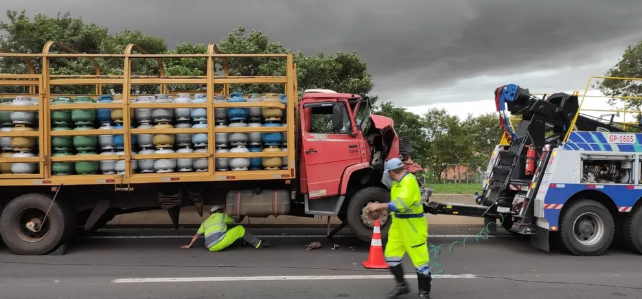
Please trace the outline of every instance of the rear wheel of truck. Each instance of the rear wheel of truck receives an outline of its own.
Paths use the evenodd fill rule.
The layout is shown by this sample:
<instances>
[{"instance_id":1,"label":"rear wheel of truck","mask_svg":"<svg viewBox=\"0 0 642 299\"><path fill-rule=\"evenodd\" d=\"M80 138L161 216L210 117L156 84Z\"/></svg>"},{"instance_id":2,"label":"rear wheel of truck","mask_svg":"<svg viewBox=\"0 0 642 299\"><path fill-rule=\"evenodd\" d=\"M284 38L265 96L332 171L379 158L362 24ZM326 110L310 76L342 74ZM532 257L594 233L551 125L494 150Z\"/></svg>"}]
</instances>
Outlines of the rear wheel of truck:
<instances>
[{"instance_id":1,"label":"rear wheel of truck","mask_svg":"<svg viewBox=\"0 0 642 299\"><path fill-rule=\"evenodd\" d=\"M561 240L565 248L574 255L595 256L603 254L609 247L614 239L615 231L615 222L613 216L605 206L598 202L586 199L582 199L572 203L565 209L561 218L560 229Z\"/></svg>"},{"instance_id":2,"label":"rear wheel of truck","mask_svg":"<svg viewBox=\"0 0 642 299\"><path fill-rule=\"evenodd\" d=\"M21 255L37 255L46 254L56 249L57 247L70 239L75 228L75 221L70 220L68 216L74 216L71 207L65 204L61 204L57 201L52 203L51 197L43 194L37 194L33 193L20 196L10 201L6 206L0 216L0 234L6 246L14 252Z\"/></svg>"},{"instance_id":3,"label":"rear wheel of truck","mask_svg":"<svg viewBox=\"0 0 642 299\"><path fill-rule=\"evenodd\" d=\"M360 239L366 242L370 242L372 237L373 230L375 222L376 221L372 219L376 217L380 222L381 234L382 240L386 239L390 225L391 219L387 211L377 211L369 214L366 208L369 203L380 203L389 202L389 192L387 189L380 187L367 187L356 192L351 198L347 209L346 218L351 231Z\"/></svg>"},{"instance_id":4,"label":"rear wheel of truck","mask_svg":"<svg viewBox=\"0 0 642 299\"><path fill-rule=\"evenodd\" d=\"M642 254L642 204L633 211L629 213L625 216L623 228L623 233L624 240L628 247L633 251L639 254Z\"/></svg>"}]
</instances>

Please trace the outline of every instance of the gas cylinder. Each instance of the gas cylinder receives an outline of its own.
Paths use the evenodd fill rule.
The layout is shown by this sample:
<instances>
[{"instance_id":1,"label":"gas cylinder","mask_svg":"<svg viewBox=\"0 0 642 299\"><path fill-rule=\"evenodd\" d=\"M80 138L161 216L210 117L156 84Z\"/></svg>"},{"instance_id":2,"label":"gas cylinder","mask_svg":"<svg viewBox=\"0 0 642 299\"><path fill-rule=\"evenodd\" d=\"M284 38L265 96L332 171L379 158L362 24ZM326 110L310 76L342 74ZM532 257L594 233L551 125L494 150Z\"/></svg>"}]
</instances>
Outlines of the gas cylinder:
<instances>
[{"instance_id":1,"label":"gas cylinder","mask_svg":"<svg viewBox=\"0 0 642 299\"><path fill-rule=\"evenodd\" d=\"M193 160L193 168L198 172L208 171L208 159L206 158L198 158ZM199 148L194 151L194 153L206 153L209 151L205 148Z\"/></svg>"},{"instance_id":2,"label":"gas cylinder","mask_svg":"<svg viewBox=\"0 0 642 299\"><path fill-rule=\"evenodd\" d=\"M189 158L180 158L182 159L177 159L177 163L178 171L181 172L189 172L193 171L193 159ZM181 148L177 150L177 153L192 153L195 151L188 147L184 147L186 148Z\"/></svg>"},{"instance_id":3,"label":"gas cylinder","mask_svg":"<svg viewBox=\"0 0 642 299\"><path fill-rule=\"evenodd\" d=\"M535 163L535 150L530 146L528 146L528 148L526 158L525 175L531 175L534 173Z\"/></svg>"},{"instance_id":4,"label":"gas cylinder","mask_svg":"<svg viewBox=\"0 0 642 299\"><path fill-rule=\"evenodd\" d=\"M248 113L250 121L259 121L261 120L262 112L261 107L252 107L250 108L249 109L249 113ZM248 97L248 102L261 102L262 98L260 94L258 93L250 93Z\"/></svg>"},{"instance_id":5,"label":"gas cylinder","mask_svg":"<svg viewBox=\"0 0 642 299\"><path fill-rule=\"evenodd\" d=\"M111 118L111 109L97 109L96 112L96 119L97 117L99 123L103 124L104 123L111 123L112 119ZM111 95L100 95L98 98L97 102L100 103L109 103L113 102L113 96Z\"/></svg>"},{"instance_id":6,"label":"gas cylinder","mask_svg":"<svg viewBox=\"0 0 642 299\"><path fill-rule=\"evenodd\" d=\"M287 95L283 94L281 94L280 93L279 98L282 104L284 104L286 107L286 109L284 109L282 110L283 116L283 118L286 118L287 114L286 115L287 111Z\"/></svg>"},{"instance_id":7,"label":"gas cylinder","mask_svg":"<svg viewBox=\"0 0 642 299\"><path fill-rule=\"evenodd\" d=\"M111 115L112 121L122 123L123 121L123 109L112 109L111 111ZM114 104L122 104L123 102L121 97L114 97L114 100L111 102Z\"/></svg>"},{"instance_id":8,"label":"gas cylinder","mask_svg":"<svg viewBox=\"0 0 642 299\"><path fill-rule=\"evenodd\" d=\"M217 147L227 147L228 145L228 133L223 132L221 133L217 133L219 132L215 133L215 143ZM228 126L221 124L215 126L215 132L217 129L226 128Z\"/></svg>"},{"instance_id":9,"label":"gas cylinder","mask_svg":"<svg viewBox=\"0 0 642 299\"><path fill-rule=\"evenodd\" d=\"M215 108L215 122L218 123L222 124L227 123L227 109L225 108ZM223 95L216 95L214 98L214 106L218 103L223 103L227 102L227 98Z\"/></svg>"},{"instance_id":10,"label":"gas cylinder","mask_svg":"<svg viewBox=\"0 0 642 299\"><path fill-rule=\"evenodd\" d=\"M267 158L263 158L263 159L262 163L266 170L267 169L273 170L274 169L280 169L282 166L282 158L280 157L269 157ZM281 152L281 149L277 147L267 147L263 149L263 152Z\"/></svg>"},{"instance_id":11,"label":"gas cylinder","mask_svg":"<svg viewBox=\"0 0 642 299\"><path fill-rule=\"evenodd\" d=\"M282 157L282 169L288 169L288 157L286 156L284 157ZM286 152L288 151L287 147L283 147L282 150L282 152Z\"/></svg>"},{"instance_id":12,"label":"gas cylinder","mask_svg":"<svg viewBox=\"0 0 642 299\"><path fill-rule=\"evenodd\" d=\"M207 147L208 141L208 137L207 133L197 133L192 135L192 139L191 140L195 147ZM203 122L202 122L195 124L191 127L195 129L200 129L207 128L207 124Z\"/></svg>"},{"instance_id":13,"label":"gas cylinder","mask_svg":"<svg viewBox=\"0 0 642 299\"><path fill-rule=\"evenodd\" d=\"M73 141L71 136L53 136L52 139L52 146L53 150L58 151L69 151L73 146ZM54 127L53 126L52 131L59 131L72 130L68 127L63 125L58 125Z\"/></svg>"},{"instance_id":14,"label":"gas cylinder","mask_svg":"<svg viewBox=\"0 0 642 299\"><path fill-rule=\"evenodd\" d=\"M123 174L127 171L126 170L125 160L116 160L114 166L114 171L118 174ZM117 155L125 155L125 153L124 151L120 151L115 153Z\"/></svg>"},{"instance_id":15,"label":"gas cylinder","mask_svg":"<svg viewBox=\"0 0 642 299\"><path fill-rule=\"evenodd\" d=\"M74 109L71 111L72 121L78 126L84 125L89 126L93 126L96 119L96 110L92 109ZM73 103L78 104L85 104L94 103L93 99L87 96L78 96Z\"/></svg>"},{"instance_id":16,"label":"gas cylinder","mask_svg":"<svg viewBox=\"0 0 642 299\"><path fill-rule=\"evenodd\" d=\"M278 146L282 143L283 139L283 137L282 132L271 132L267 133L262 133L262 140L265 145L270 146ZM280 127L283 125L279 123L266 123L262 126L267 127Z\"/></svg>"},{"instance_id":17,"label":"gas cylinder","mask_svg":"<svg viewBox=\"0 0 642 299\"><path fill-rule=\"evenodd\" d=\"M229 116L230 121L246 121L248 116L248 109L246 108L229 108L227 112L228 118ZM246 99L242 97L242 93L238 92L235 92L231 94L232 97L227 101L230 102L247 102L247 100Z\"/></svg>"},{"instance_id":18,"label":"gas cylinder","mask_svg":"<svg viewBox=\"0 0 642 299\"><path fill-rule=\"evenodd\" d=\"M250 164L250 159L246 158L232 158L229 163L230 166L233 171L239 171L248 170L248 168ZM240 153L249 152L248 148L242 147L235 147L230 149L231 154L232 153Z\"/></svg>"},{"instance_id":19,"label":"gas cylinder","mask_svg":"<svg viewBox=\"0 0 642 299\"><path fill-rule=\"evenodd\" d=\"M283 146L287 146L287 132L283 132L281 133L282 135L282 144ZM287 128L287 124L285 123L283 124L282 125L282 126Z\"/></svg>"},{"instance_id":20,"label":"gas cylinder","mask_svg":"<svg viewBox=\"0 0 642 299\"><path fill-rule=\"evenodd\" d=\"M153 143L156 148L172 148L175 141L175 136L172 134L154 134L153 137ZM165 129L172 128L174 127L170 124L166 123L160 123L156 125L155 124L154 129Z\"/></svg>"},{"instance_id":21,"label":"gas cylinder","mask_svg":"<svg viewBox=\"0 0 642 299\"><path fill-rule=\"evenodd\" d=\"M115 174L115 168L116 160L101 160L100 162L99 160L100 168L101 172L104 174ZM100 153L100 155L115 155L116 153L111 150L107 151L105 151Z\"/></svg>"},{"instance_id":22,"label":"gas cylinder","mask_svg":"<svg viewBox=\"0 0 642 299\"><path fill-rule=\"evenodd\" d=\"M250 132L249 135L249 144L253 146L257 146L261 145L262 140L261 133L259 132ZM251 127L262 127L262 124L260 123L249 123L248 126Z\"/></svg>"},{"instance_id":23,"label":"gas cylinder","mask_svg":"<svg viewBox=\"0 0 642 299\"><path fill-rule=\"evenodd\" d=\"M190 118L190 108L175 108L174 111L174 115L177 121L188 121ZM191 102L190 95L186 93L180 93L176 96L178 97L172 101L175 103L187 103Z\"/></svg>"},{"instance_id":24,"label":"gas cylinder","mask_svg":"<svg viewBox=\"0 0 642 299\"><path fill-rule=\"evenodd\" d=\"M14 124L33 124L36 119L36 112L32 111L11 111L10 116L11 119ZM31 98L23 96L18 96L12 101L11 106L33 106L34 104Z\"/></svg>"},{"instance_id":25,"label":"gas cylinder","mask_svg":"<svg viewBox=\"0 0 642 299\"><path fill-rule=\"evenodd\" d=\"M70 125L72 121L71 114L71 110L51 110L51 118L54 125ZM55 99L51 101L51 105L68 104L72 103L70 97L64 97L60 96L55 98Z\"/></svg>"},{"instance_id":26,"label":"gas cylinder","mask_svg":"<svg viewBox=\"0 0 642 299\"><path fill-rule=\"evenodd\" d=\"M11 141L12 137L0 137L0 149L5 150L12 150ZM0 127L0 132L10 132L12 131L12 127L2 127L1 129Z\"/></svg>"},{"instance_id":27,"label":"gas cylinder","mask_svg":"<svg viewBox=\"0 0 642 299\"><path fill-rule=\"evenodd\" d=\"M0 125L5 126L10 126L13 124L11 118L11 111L0 111ZM1 98L0 101L0 105L4 105L8 106L13 104L12 103L13 99L11 98Z\"/></svg>"},{"instance_id":28,"label":"gas cylinder","mask_svg":"<svg viewBox=\"0 0 642 299\"><path fill-rule=\"evenodd\" d=\"M15 150L20 149L29 150L33 149L33 148L35 144L35 137L11 137L11 147ZM27 127L22 124L17 124L12 130L13 132L28 131L34 131L34 129L30 127Z\"/></svg>"},{"instance_id":29,"label":"gas cylinder","mask_svg":"<svg viewBox=\"0 0 642 299\"><path fill-rule=\"evenodd\" d=\"M95 174L98 172L99 168L99 161L82 161L80 162L76 162L75 164L75 168L76 172L80 175L84 175ZM77 156L90 155L95 155L96 153L92 151L89 151L85 152L81 152L77 153Z\"/></svg>"},{"instance_id":30,"label":"gas cylinder","mask_svg":"<svg viewBox=\"0 0 642 299\"><path fill-rule=\"evenodd\" d=\"M151 112L152 119L156 122L171 122L174 116L173 110L168 108L154 108L156 109L152 109L152 114ZM172 99L165 95L156 95L156 99L153 103L172 103Z\"/></svg>"},{"instance_id":31,"label":"gas cylinder","mask_svg":"<svg viewBox=\"0 0 642 299\"><path fill-rule=\"evenodd\" d=\"M174 172L176 167L176 159L159 159L154 162L154 169L159 173L163 173ZM166 154L175 153L173 149L162 148L155 151L155 154Z\"/></svg>"},{"instance_id":32,"label":"gas cylinder","mask_svg":"<svg viewBox=\"0 0 642 299\"><path fill-rule=\"evenodd\" d=\"M266 122L267 121L276 121L280 122L283 115L283 111L282 109L274 108L263 107L262 110L262 115ZM281 101L278 96L278 94L269 93L265 95L264 102L276 102L281 103Z\"/></svg>"},{"instance_id":33,"label":"gas cylinder","mask_svg":"<svg viewBox=\"0 0 642 299\"><path fill-rule=\"evenodd\" d=\"M151 134L138 134L137 137L137 144L142 148L149 148L153 147L153 135ZM136 128L139 129L150 129L155 127L148 123L142 123ZM133 135L131 136L135 136L137 135Z\"/></svg>"},{"instance_id":34,"label":"gas cylinder","mask_svg":"<svg viewBox=\"0 0 642 299\"><path fill-rule=\"evenodd\" d=\"M216 167L216 171L225 171L229 170L229 158L216 158L215 163ZM220 148L216 150L216 153L228 153L229 151L228 149L224 148Z\"/></svg>"},{"instance_id":35,"label":"gas cylinder","mask_svg":"<svg viewBox=\"0 0 642 299\"><path fill-rule=\"evenodd\" d=\"M205 108L195 108L191 110L190 115L193 121L196 122L203 122L207 121L207 109ZM206 103L207 99L202 97L200 98L196 98L192 100L191 99L191 103Z\"/></svg>"},{"instance_id":36,"label":"gas cylinder","mask_svg":"<svg viewBox=\"0 0 642 299\"><path fill-rule=\"evenodd\" d=\"M155 171L154 168L154 164L155 160L153 159L146 159L142 160L136 160L138 161L138 165L141 171L141 173L152 173ZM142 155L153 154L155 153L155 150L151 149L144 149L138 152L138 154Z\"/></svg>"},{"instance_id":37,"label":"gas cylinder","mask_svg":"<svg viewBox=\"0 0 642 299\"><path fill-rule=\"evenodd\" d=\"M235 132L236 133L231 133L228 138L231 145L232 146L246 146L249 139L249 134L247 133ZM236 127L247 127L248 125L247 123L239 122L234 122L229 124L229 128Z\"/></svg>"},{"instance_id":38,"label":"gas cylinder","mask_svg":"<svg viewBox=\"0 0 642 299\"><path fill-rule=\"evenodd\" d=\"M4 174L8 174L12 173L11 171L11 167L12 163L0 163L0 173ZM13 153L8 151L3 151L5 152L0 153L0 157L3 158L12 157L13 155Z\"/></svg>"},{"instance_id":39,"label":"gas cylinder","mask_svg":"<svg viewBox=\"0 0 642 299\"><path fill-rule=\"evenodd\" d=\"M250 170L260 170L262 167L262 158L250 158ZM249 150L251 152L262 152L262 149L259 147L250 147Z\"/></svg>"},{"instance_id":40,"label":"gas cylinder","mask_svg":"<svg viewBox=\"0 0 642 299\"><path fill-rule=\"evenodd\" d=\"M98 138L98 142L101 148L101 149L106 150L112 149L114 148L113 135L99 135ZM103 122L99 128L99 129L104 130L110 130L113 128L110 124L109 122ZM109 121L111 121L111 117L109 117Z\"/></svg>"},{"instance_id":41,"label":"gas cylinder","mask_svg":"<svg viewBox=\"0 0 642 299\"><path fill-rule=\"evenodd\" d=\"M11 172L14 174L32 174L36 172L38 163L12 163L11 166ZM13 154L12 157L35 157L35 155L29 152L25 151L20 151Z\"/></svg>"},{"instance_id":42,"label":"gas cylinder","mask_svg":"<svg viewBox=\"0 0 642 299\"><path fill-rule=\"evenodd\" d=\"M191 134L176 134L175 137L175 141L178 147L181 147L192 146L192 138ZM192 125L189 123L180 123L176 124L175 128L192 128Z\"/></svg>"},{"instance_id":43,"label":"gas cylinder","mask_svg":"<svg viewBox=\"0 0 642 299\"><path fill-rule=\"evenodd\" d=\"M136 109L135 110L135 117L137 121L139 124L150 123L152 122L152 116L151 118L152 109L150 108L138 108ZM140 96L138 99L137 103L145 104L152 103L154 102L155 98L152 96Z\"/></svg>"},{"instance_id":44,"label":"gas cylinder","mask_svg":"<svg viewBox=\"0 0 642 299\"><path fill-rule=\"evenodd\" d=\"M97 141L97 137L94 135L87 135L85 136L81 135L77 135L73 137L73 144L77 151L93 151L96 145ZM74 131L93 130L93 127L81 126L74 128ZM78 133L81 134L83 133Z\"/></svg>"},{"instance_id":45,"label":"gas cylinder","mask_svg":"<svg viewBox=\"0 0 642 299\"><path fill-rule=\"evenodd\" d=\"M74 168L74 163L72 162L54 162L53 161L51 170L53 175L69 175L73 174ZM52 157L70 156L71 154L69 152L65 151L58 151L54 153L53 152Z\"/></svg>"}]
</instances>

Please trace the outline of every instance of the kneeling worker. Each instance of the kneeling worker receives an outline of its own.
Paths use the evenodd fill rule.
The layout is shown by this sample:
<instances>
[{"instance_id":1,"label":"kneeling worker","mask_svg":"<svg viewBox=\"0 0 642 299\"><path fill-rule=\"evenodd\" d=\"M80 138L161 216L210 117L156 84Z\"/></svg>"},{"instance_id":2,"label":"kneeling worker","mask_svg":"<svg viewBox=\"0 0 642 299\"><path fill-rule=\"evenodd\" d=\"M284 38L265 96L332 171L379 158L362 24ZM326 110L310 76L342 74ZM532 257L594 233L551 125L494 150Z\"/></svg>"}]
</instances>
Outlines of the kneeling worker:
<instances>
[{"instance_id":1,"label":"kneeling worker","mask_svg":"<svg viewBox=\"0 0 642 299\"><path fill-rule=\"evenodd\" d=\"M205 234L205 246L210 252L220 251L228 247L237 241L244 242L256 248L264 248L270 245L259 239L251 233L246 231L244 227L239 225L231 229L227 230L227 224L235 223L235 218L228 215L223 212L224 206L218 205L214 205L210 210L210 216L203 222L191 241L189 245L182 246L181 248L191 248L200 235Z\"/></svg>"},{"instance_id":2,"label":"kneeling worker","mask_svg":"<svg viewBox=\"0 0 642 299\"><path fill-rule=\"evenodd\" d=\"M429 265L429 253L427 244L428 230L428 223L425 217L419 185L415 176L404 169L402 161L396 157L386 162L384 175L388 175L393 180L390 193L391 201L387 203L373 203L368 206L368 210L372 211L386 209L391 212L392 223L389 230L387 243L385 247L384 256L397 283L395 289L387 296L391 299L407 294L411 291L404 278L404 272L402 268L402 259L407 252L417 272L419 293L417 298L424 299L429 299L431 288L431 271Z\"/></svg>"}]
</instances>

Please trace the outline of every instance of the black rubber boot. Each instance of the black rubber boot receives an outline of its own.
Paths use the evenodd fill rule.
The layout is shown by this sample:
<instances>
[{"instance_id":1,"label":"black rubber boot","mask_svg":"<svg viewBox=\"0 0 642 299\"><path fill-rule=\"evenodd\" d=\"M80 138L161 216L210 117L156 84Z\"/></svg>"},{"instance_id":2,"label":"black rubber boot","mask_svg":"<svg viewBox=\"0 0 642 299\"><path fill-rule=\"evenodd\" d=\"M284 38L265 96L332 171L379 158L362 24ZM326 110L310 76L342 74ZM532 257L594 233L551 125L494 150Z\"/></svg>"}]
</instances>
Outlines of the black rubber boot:
<instances>
[{"instance_id":1,"label":"black rubber boot","mask_svg":"<svg viewBox=\"0 0 642 299\"><path fill-rule=\"evenodd\" d=\"M410 293L410 289L407 284L404 278L404 274L403 269L401 264L396 266L390 267L390 270L395 277L396 285L392 292L390 292L387 296L388 299L394 299L398 298L403 295Z\"/></svg>"},{"instance_id":2,"label":"black rubber boot","mask_svg":"<svg viewBox=\"0 0 642 299\"><path fill-rule=\"evenodd\" d=\"M250 245L255 248L266 248L270 246L269 243L257 238L255 235L247 231L246 231L243 237L243 240Z\"/></svg>"},{"instance_id":3,"label":"black rubber boot","mask_svg":"<svg viewBox=\"0 0 642 299\"><path fill-rule=\"evenodd\" d=\"M432 279L431 274L426 275L419 273L417 273L419 291L418 296L419 299L430 299L431 285Z\"/></svg>"}]
</instances>

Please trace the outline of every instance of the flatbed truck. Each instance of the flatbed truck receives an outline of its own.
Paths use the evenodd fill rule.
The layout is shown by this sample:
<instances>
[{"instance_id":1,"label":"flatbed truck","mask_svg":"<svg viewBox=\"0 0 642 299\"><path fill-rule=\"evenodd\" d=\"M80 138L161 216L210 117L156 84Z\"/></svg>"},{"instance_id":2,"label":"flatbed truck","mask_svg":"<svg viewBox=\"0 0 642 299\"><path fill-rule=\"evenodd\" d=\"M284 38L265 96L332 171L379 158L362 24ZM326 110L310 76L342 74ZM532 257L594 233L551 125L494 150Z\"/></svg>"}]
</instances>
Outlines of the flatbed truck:
<instances>
[{"instance_id":1,"label":"flatbed truck","mask_svg":"<svg viewBox=\"0 0 642 299\"><path fill-rule=\"evenodd\" d=\"M132 44L123 53L97 54L78 53L58 42L48 42L41 53L0 53L0 57L21 58L29 68L28 74L0 74L0 86L21 86L23 93L1 94L0 98L9 98L0 108L5 117L0 137L3 141L3 154L0 158L0 235L7 247L16 254L27 255L47 254L66 246L78 230L93 231L102 227L116 215L156 209L167 210L173 224L177 229L181 207L194 205L202 216L204 205L225 204L227 213L238 218L288 215L311 217L318 215L339 217L360 239L369 242L374 221L365 208L369 202L389 201L389 191L381 181L385 161L394 157L411 161L393 127L392 119L371 113L369 98L360 95L323 90L309 90L299 96L295 63L291 54L221 54L212 43L204 54L149 54ZM102 75L96 62L96 74L62 74L51 69L53 59L115 59L123 62L122 75ZM230 76L228 60L239 58L280 59L286 73L279 76ZM208 71L202 76L169 76L164 73L163 59L200 58ZM153 59L158 62L157 74L137 74L133 60ZM231 92L231 87L252 84L274 87L273 93L251 94L238 90ZM94 94L60 94L57 88L77 85L96 86ZM141 85L158 86L159 94L137 94ZM199 85L201 90L188 92L171 89L178 85ZM102 91L106 85L117 86L121 93ZM408 170L417 171L422 167L409 163ZM217 72L216 65L223 66L223 73ZM71 114L71 120L65 120L65 113ZM188 134L188 142L180 141ZM383 220L384 231L388 224Z\"/></svg>"}]
</instances>

